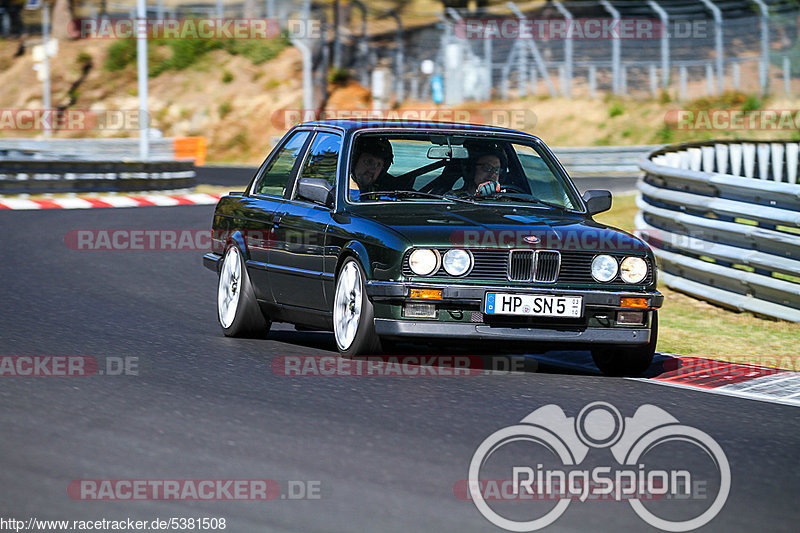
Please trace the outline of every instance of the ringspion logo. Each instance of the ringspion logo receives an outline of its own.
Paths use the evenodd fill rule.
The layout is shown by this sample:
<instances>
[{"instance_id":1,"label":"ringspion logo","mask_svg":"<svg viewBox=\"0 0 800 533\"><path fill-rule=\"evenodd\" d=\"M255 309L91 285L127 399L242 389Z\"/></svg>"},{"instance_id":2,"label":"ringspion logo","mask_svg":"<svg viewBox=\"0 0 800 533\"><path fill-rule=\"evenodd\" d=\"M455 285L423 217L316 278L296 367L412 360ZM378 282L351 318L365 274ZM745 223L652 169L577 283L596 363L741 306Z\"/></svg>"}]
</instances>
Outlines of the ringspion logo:
<instances>
[{"instance_id":1,"label":"ringspion logo","mask_svg":"<svg viewBox=\"0 0 800 533\"><path fill-rule=\"evenodd\" d=\"M649 404L641 405L631 417L623 417L617 408L606 402L594 402L583 407L576 417L568 417L559 406L551 404L535 410L516 424L497 430L480 443L470 462L467 481L470 498L481 514L494 525L515 532L537 531L553 523L566 512L570 504L599 499L628 503L636 515L650 525L668 531L689 531L707 524L718 514L726 502L731 487L731 470L725 453L713 438L699 429L683 424L664 410ZM463 484L456 483L454 490L457 497ZM485 491L493 486L502 488L491 493Z\"/></svg>"}]
</instances>

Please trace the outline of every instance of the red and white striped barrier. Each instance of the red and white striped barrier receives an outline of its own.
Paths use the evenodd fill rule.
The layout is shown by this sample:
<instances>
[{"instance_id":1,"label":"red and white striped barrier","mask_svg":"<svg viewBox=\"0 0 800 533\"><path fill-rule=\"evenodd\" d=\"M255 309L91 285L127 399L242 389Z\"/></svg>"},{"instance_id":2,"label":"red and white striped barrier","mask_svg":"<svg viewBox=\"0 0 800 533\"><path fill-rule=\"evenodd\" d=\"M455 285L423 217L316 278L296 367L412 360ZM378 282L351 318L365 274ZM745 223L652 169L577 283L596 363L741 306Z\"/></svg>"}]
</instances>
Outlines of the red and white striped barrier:
<instances>
[{"instance_id":1,"label":"red and white striped barrier","mask_svg":"<svg viewBox=\"0 0 800 533\"><path fill-rule=\"evenodd\" d=\"M129 207L161 206L196 205L211 205L216 204L222 195L198 193L190 193L188 194L164 195L147 194L141 195L108 195L85 197L71 197L38 199L18 198L0 198L0 209L21 210L60 209L116 208Z\"/></svg>"}]
</instances>

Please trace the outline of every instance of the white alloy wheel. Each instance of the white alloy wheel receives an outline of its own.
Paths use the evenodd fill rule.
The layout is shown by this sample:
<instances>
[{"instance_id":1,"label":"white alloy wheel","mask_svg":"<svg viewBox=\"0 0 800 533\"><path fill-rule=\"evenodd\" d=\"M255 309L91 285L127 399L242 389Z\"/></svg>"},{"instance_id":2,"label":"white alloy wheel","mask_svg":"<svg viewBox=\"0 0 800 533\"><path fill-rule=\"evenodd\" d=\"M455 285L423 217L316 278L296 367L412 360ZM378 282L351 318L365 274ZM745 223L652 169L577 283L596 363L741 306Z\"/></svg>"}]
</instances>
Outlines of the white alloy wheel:
<instances>
[{"instance_id":1,"label":"white alloy wheel","mask_svg":"<svg viewBox=\"0 0 800 533\"><path fill-rule=\"evenodd\" d=\"M352 345L358 332L362 315L363 285L361 273L359 268L354 260L347 260L342 268L337 281L334 305L334 332L338 348L342 351L347 351Z\"/></svg>"},{"instance_id":2,"label":"white alloy wheel","mask_svg":"<svg viewBox=\"0 0 800 533\"><path fill-rule=\"evenodd\" d=\"M241 271L241 263L238 249L234 246L228 249L224 259L220 274L218 289L218 315L221 326L226 329L231 327L235 319L239 305L242 286Z\"/></svg>"}]
</instances>

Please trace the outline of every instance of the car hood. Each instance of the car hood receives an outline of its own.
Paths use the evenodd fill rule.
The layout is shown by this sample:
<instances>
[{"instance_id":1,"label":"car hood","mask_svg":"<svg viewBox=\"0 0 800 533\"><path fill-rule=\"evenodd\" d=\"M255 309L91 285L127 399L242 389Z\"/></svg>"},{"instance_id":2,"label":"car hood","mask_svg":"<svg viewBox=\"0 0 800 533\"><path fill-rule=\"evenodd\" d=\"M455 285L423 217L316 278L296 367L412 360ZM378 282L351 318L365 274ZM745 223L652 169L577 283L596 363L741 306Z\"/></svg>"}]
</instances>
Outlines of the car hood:
<instances>
[{"instance_id":1,"label":"car hood","mask_svg":"<svg viewBox=\"0 0 800 533\"><path fill-rule=\"evenodd\" d=\"M393 229L415 246L461 246L469 248L538 248L565 250L585 250L618 251L645 250L646 246L641 240L627 233L596 222L584 215L552 209L497 205L435 204L398 204L361 206L353 213Z\"/></svg>"}]
</instances>

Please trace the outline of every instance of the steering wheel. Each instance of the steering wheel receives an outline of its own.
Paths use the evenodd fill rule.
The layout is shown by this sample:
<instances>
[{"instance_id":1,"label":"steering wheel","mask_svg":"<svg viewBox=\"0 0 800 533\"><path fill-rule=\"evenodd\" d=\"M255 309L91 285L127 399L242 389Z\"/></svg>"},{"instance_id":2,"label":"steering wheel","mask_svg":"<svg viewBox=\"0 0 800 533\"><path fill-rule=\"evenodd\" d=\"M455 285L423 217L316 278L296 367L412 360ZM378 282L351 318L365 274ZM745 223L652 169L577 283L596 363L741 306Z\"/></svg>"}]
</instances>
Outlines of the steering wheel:
<instances>
[{"instance_id":1,"label":"steering wheel","mask_svg":"<svg viewBox=\"0 0 800 533\"><path fill-rule=\"evenodd\" d=\"M475 194L477 196L487 197L508 192L516 192L521 194L528 195L529 193L514 185L508 184L501 185L496 182L485 182L479 185ZM487 190L486 186L491 186L487 188L492 190Z\"/></svg>"},{"instance_id":2,"label":"steering wheel","mask_svg":"<svg viewBox=\"0 0 800 533\"><path fill-rule=\"evenodd\" d=\"M515 185L509 184L505 184L500 186L500 192L517 192L523 194L529 194L529 192L525 191L521 188Z\"/></svg>"}]
</instances>

